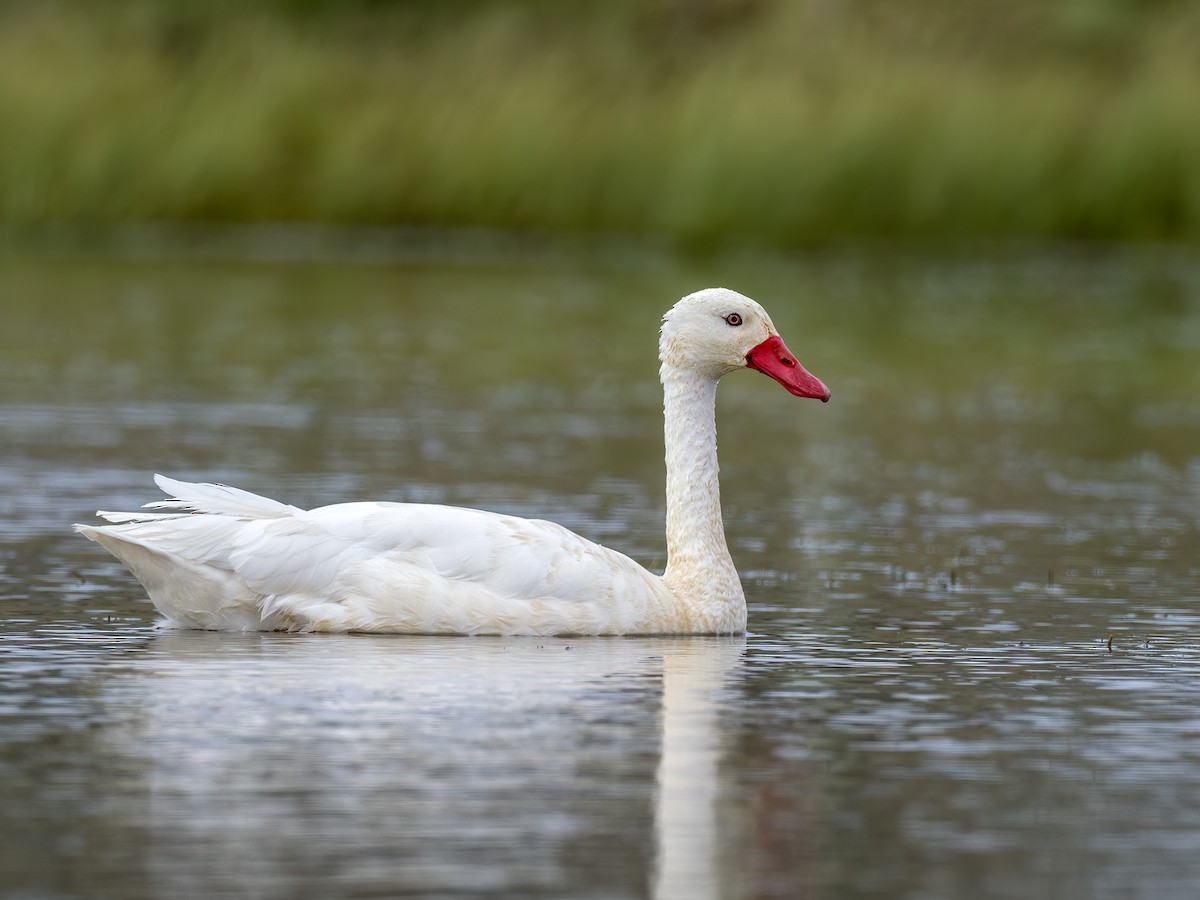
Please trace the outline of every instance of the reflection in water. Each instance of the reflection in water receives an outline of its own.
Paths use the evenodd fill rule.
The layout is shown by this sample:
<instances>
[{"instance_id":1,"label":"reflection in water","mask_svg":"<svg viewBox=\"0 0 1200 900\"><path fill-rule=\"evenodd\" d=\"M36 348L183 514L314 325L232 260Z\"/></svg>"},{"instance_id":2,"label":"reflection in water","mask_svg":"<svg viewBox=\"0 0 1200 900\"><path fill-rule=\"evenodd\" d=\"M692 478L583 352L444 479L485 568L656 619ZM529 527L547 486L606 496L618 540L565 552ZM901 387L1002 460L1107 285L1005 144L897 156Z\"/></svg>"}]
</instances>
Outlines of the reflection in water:
<instances>
[{"instance_id":1,"label":"reflection in water","mask_svg":"<svg viewBox=\"0 0 1200 900\"><path fill-rule=\"evenodd\" d=\"M743 650L738 639L552 640L305 638L163 633L132 669L101 680L100 699L120 726L105 729L105 752L117 768L138 770L143 788L125 795L123 815L148 831L144 862L152 896L186 896L251 886L270 895L309 872L327 889L379 890L393 880L407 892L461 894L497 888L518 896L573 891L582 871L595 867L596 882L638 896L652 876L644 848L658 842L657 895L664 898L717 896L716 845L717 738L714 693ZM652 801L650 769L659 758L660 786L653 833L638 835ZM666 704L661 718L654 713L661 690Z\"/></svg>"},{"instance_id":2,"label":"reflection in water","mask_svg":"<svg viewBox=\"0 0 1200 900\"><path fill-rule=\"evenodd\" d=\"M706 641L678 642L663 657L662 752L658 770L658 792L655 820L658 852L654 894L657 900L705 900L720 896L719 843L717 811L719 751L718 695L731 669L739 663L745 647L743 639L717 639Z\"/></svg>"}]
</instances>

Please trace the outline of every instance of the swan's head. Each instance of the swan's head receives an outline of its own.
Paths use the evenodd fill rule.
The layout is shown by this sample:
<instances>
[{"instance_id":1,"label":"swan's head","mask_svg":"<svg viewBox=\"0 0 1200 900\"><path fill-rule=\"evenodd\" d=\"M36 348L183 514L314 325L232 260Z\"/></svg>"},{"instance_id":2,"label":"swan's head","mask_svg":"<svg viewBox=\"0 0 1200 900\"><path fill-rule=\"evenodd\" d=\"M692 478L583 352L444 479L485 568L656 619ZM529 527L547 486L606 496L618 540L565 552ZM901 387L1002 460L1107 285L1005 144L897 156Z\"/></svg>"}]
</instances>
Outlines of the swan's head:
<instances>
[{"instance_id":1,"label":"swan's head","mask_svg":"<svg viewBox=\"0 0 1200 900\"><path fill-rule=\"evenodd\" d=\"M764 309L756 302L734 291L722 288L710 288L685 296L664 316L660 341L660 355L665 375L671 369L696 371L715 380L740 368L756 369L774 379L794 395L829 400L830 392L822 382L805 370L787 348Z\"/></svg>"}]
</instances>

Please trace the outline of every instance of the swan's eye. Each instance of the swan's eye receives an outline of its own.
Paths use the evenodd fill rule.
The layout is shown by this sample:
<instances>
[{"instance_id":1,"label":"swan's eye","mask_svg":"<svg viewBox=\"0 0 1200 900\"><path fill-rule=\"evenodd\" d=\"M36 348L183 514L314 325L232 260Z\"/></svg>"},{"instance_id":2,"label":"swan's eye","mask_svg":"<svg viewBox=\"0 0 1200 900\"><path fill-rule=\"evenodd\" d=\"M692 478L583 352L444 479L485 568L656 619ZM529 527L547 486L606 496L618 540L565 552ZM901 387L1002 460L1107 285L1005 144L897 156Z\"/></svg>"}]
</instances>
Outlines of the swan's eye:
<instances>
[{"instance_id":1,"label":"swan's eye","mask_svg":"<svg viewBox=\"0 0 1200 900\"><path fill-rule=\"evenodd\" d=\"M736 327L741 325L743 322L741 315L737 313L731 313L723 317L728 325Z\"/></svg>"}]
</instances>

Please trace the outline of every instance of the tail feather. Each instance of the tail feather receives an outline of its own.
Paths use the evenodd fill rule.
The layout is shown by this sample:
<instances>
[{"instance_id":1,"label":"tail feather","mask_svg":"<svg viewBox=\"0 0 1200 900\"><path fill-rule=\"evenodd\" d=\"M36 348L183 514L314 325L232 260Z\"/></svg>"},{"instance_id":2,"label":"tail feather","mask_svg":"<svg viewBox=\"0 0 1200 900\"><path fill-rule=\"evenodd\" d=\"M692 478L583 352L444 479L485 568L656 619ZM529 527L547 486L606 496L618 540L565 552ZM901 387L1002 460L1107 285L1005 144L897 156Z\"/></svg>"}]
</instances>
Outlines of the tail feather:
<instances>
[{"instance_id":1,"label":"tail feather","mask_svg":"<svg viewBox=\"0 0 1200 900\"><path fill-rule=\"evenodd\" d=\"M166 509L231 516L241 518L280 518L302 513L302 509L236 488L218 484L185 482L155 474L155 482L171 499L144 504L147 509ZM133 521L135 517L147 519L177 515L181 513L101 513L111 521Z\"/></svg>"},{"instance_id":2,"label":"tail feather","mask_svg":"<svg viewBox=\"0 0 1200 900\"><path fill-rule=\"evenodd\" d=\"M212 628L224 630L262 630L264 626L253 595L229 571L159 547L139 534L137 524L113 527L76 524L74 530L104 547L126 566L144 587L158 611L173 625L194 628ZM172 517L193 518L184 513Z\"/></svg>"}]
</instances>

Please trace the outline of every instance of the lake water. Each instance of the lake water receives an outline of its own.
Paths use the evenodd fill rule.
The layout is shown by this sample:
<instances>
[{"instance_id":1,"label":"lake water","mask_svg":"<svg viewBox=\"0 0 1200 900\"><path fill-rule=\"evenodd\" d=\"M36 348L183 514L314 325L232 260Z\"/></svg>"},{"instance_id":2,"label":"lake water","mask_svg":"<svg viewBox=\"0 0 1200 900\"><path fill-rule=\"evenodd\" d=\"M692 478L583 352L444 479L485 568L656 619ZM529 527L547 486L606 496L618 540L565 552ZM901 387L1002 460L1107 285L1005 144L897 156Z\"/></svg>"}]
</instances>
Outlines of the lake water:
<instances>
[{"instance_id":1,"label":"lake water","mask_svg":"<svg viewBox=\"0 0 1200 900\"><path fill-rule=\"evenodd\" d=\"M1194 898L1200 884L1200 265L1173 251L1035 251L914 258L858 250L791 259L736 255L698 262L627 252L516 252L502 241L411 248L403 237L256 232L161 243L144 234L87 255L50 244L0 261L0 898L316 897L877 898ZM716 283L761 299L799 359L833 389L829 405L798 400L751 373L726 379L718 408L726 531L749 598L750 634L734 639L525 639L198 633L160 630L139 586L116 561L68 529L98 509L127 509L156 498L152 472L236 484L301 506L368 498L444 502L551 518L660 569L664 565L660 401L655 355L658 317L679 295Z\"/></svg>"}]
</instances>

